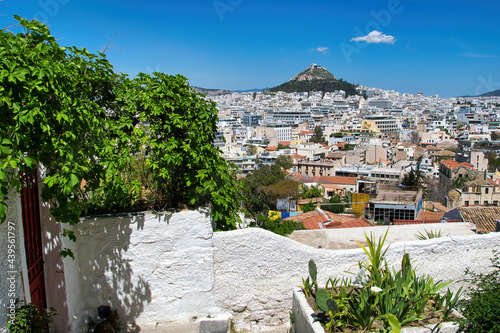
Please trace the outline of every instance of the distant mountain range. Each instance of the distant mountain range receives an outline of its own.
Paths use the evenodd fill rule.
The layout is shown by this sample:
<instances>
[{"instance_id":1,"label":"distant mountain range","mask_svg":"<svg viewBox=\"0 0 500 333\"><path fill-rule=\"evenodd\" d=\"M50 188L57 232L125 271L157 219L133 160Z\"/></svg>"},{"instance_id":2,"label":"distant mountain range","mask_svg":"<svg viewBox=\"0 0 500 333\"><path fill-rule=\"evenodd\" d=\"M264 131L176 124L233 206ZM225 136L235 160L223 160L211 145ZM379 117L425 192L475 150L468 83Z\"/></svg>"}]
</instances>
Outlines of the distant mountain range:
<instances>
[{"instance_id":1,"label":"distant mountain range","mask_svg":"<svg viewBox=\"0 0 500 333\"><path fill-rule=\"evenodd\" d=\"M198 93L203 94L209 96L215 96L220 95L231 94L232 92L232 91L220 89L210 89L193 86L191 87Z\"/></svg>"},{"instance_id":2,"label":"distant mountain range","mask_svg":"<svg viewBox=\"0 0 500 333\"><path fill-rule=\"evenodd\" d=\"M500 90L494 90L496 91L492 91L478 96L479 97L500 97Z\"/></svg>"},{"instance_id":3,"label":"distant mountain range","mask_svg":"<svg viewBox=\"0 0 500 333\"><path fill-rule=\"evenodd\" d=\"M275 92L282 91L287 93L298 92L308 92L313 91L332 92L342 90L346 92L346 96L355 95L357 94L355 85L341 79L336 79L336 77L325 68L315 64L313 64L305 70L294 76L287 82L272 88L242 90L236 90L232 91L220 89L209 89L193 86L196 92L210 96L229 94L233 92L243 93L248 92L266 92L264 91Z\"/></svg>"},{"instance_id":4,"label":"distant mountain range","mask_svg":"<svg viewBox=\"0 0 500 333\"><path fill-rule=\"evenodd\" d=\"M296 75L290 80L276 87L271 88L267 91L274 92L282 91L287 93L296 92L306 92L315 91L332 92L342 90L346 92L346 96L355 95L357 94L355 85L341 79L336 79L334 75L325 68L315 64L313 64L302 72Z\"/></svg>"},{"instance_id":5,"label":"distant mountain range","mask_svg":"<svg viewBox=\"0 0 500 333\"><path fill-rule=\"evenodd\" d=\"M269 87L267 87L265 88L259 89L257 88L245 90L234 90L232 91L238 93L255 92L263 92L269 89Z\"/></svg>"},{"instance_id":6,"label":"distant mountain range","mask_svg":"<svg viewBox=\"0 0 500 333\"><path fill-rule=\"evenodd\" d=\"M300 92L320 91L325 92L332 92L342 90L346 92L346 96L356 95L357 93L355 85L341 79L338 79L325 68L316 64L313 64L305 70L292 77L289 81L275 87L258 89L259 88L244 90L235 90L233 91L221 89L209 89L193 86L196 92L210 96L230 94L234 92L238 93L259 92L275 92L282 91L287 93ZM500 97L500 89L476 96L460 96L463 97Z\"/></svg>"}]
</instances>

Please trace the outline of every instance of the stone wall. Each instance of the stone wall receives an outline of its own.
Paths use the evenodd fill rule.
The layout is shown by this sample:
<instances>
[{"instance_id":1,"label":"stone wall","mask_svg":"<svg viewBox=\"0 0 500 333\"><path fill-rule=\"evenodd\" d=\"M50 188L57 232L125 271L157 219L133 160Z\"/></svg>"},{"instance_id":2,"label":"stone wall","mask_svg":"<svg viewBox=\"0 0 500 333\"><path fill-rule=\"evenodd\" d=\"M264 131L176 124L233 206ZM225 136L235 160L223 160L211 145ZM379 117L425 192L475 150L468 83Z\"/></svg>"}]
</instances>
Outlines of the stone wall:
<instances>
[{"instance_id":1,"label":"stone wall","mask_svg":"<svg viewBox=\"0 0 500 333\"><path fill-rule=\"evenodd\" d=\"M47 286L50 307L55 302L64 306L59 325L54 326L54 332L86 332L90 323L97 321L97 306L108 305L118 310L122 322L131 324L129 331L140 331L175 322L191 322L193 318L222 317L232 315L236 330L255 332L273 330L286 331L289 325L289 313L292 307L292 290L301 285L301 278L308 275L308 261L313 258L317 264L320 285L324 285L328 277L349 276L345 271L357 271L357 261L367 259L362 249L330 250L311 247L261 229L253 228L213 234L208 210L181 212L173 215L146 213L115 216L86 217L73 229L78 239L75 244L57 236L58 229L46 223L44 228ZM391 263L398 265L405 250L416 263L419 272L429 274L437 280L461 280L466 268L482 272L490 263L492 249L500 249L500 234L443 237L425 241L404 241L391 244L387 256ZM59 250L67 247L72 249L77 259L51 260ZM404 233L406 229L399 227L390 228L388 233ZM451 288L456 291L461 283L455 283ZM0 227L0 232L4 232L5 224Z\"/></svg>"},{"instance_id":2,"label":"stone wall","mask_svg":"<svg viewBox=\"0 0 500 333\"><path fill-rule=\"evenodd\" d=\"M274 329L278 326L283 327L283 332L289 323L289 313L292 307L292 290L302 284L301 278L308 276L308 261L313 258L317 264L319 285L324 285L329 277L349 276L345 271L357 272L358 268L356 264L359 260L366 260L366 256L361 249L337 250L316 249L260 229L248 229L214 234L215 285L214 295L222 308L231 312L237 329L244 329L254 332ZM410 254L411 258L415 263L420 274L430 274L435 280L458 281L449 288L455 291L459 288L466 268L476 271L484 271L491 263L492 249L500 249L500 234L444 237L423 241L407 241L391 244L386 256L391 264L399 265L405 251ZM405 231L401 228L395 228L401 232ZM393 231L390 227L389 234Z\"/></svg>"},{"instance_id":3,"label":"stone wall","mask_svg":"<svg viewBox=\"0 0 500 333\"><path fill-rule=\"evenodd\" d=\"M218 315L222 312L213 298L214 279L212 233L210 218L207 211L190 211L173 215L148 213L132 215L85 218L74 230L77 237L77 243L63 245L72 248L76 256L76 261L66 258L64 262L67 287L68 310L71 332L86 332L88 324L97 319L97 308L101 305L110 305L113 309L117 309L122 322L134 323L142 329L154 328L157 323L188 321L193 317L204 317Z\"/></svg>"}]
</instances>

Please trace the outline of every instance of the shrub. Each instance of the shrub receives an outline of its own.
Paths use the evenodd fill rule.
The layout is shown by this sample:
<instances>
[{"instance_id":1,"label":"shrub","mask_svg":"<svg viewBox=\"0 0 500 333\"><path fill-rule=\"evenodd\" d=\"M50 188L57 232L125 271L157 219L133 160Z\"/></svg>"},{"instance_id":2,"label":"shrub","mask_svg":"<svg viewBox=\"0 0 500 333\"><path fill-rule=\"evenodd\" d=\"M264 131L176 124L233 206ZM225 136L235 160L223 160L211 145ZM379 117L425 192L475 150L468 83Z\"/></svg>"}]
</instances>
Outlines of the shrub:
<instances>
[{"instance_id":1,"label":"shrub","mask_svg":"<svg viewBox=\"0 0 500 333\"><path fill-rule=\"evenodd\" d=\"M487 274L477 273L466 270L465 274L470 277L471 288L467 290L466 295L469 297L463 301L460 310L463 316L457 321L460 325L460 332L500 332L500 253L496 250L493 251L492 263L493 271Z\"/></svg>"},{"instance_id":2,"label":"shrub","mask_svg":"<svg viewBox=\"0 0 500 333\"><path fill-rule=\"evenodd\" d=\"M52 322L52 316L56 314L53 309L45 309L39 310L38 307L33 304L29 304L27 305L23 305L16 310L15 318L13 321L9 321L7 326L9 333L49 333L49 326Z\"/></svg>"},{"instance_id":3,"label":"shrub","mask_svg":"<svg viewBox=\"0 0 500 333\"><path fill-rule=\"evenodd\" d=\"M256 217L256 222L258 226L264 229L275 233L284 236L291 234L295 230L305 230L304 226L302 222L298 222L286 220L282 220L281 218L274 219L274 220L266 216L260 215Z\"/></svg>"},{"instance_id":4,"label":"shrub","mask_svg":"<svg viewBox=\"0 0 500 333\"><path fill-rule=\"evenodd\" d=\"M317 205L311 201L309 203L302 205L301 210L304 214L305 213L316 210Z\"/></svg>"}]
</instances>

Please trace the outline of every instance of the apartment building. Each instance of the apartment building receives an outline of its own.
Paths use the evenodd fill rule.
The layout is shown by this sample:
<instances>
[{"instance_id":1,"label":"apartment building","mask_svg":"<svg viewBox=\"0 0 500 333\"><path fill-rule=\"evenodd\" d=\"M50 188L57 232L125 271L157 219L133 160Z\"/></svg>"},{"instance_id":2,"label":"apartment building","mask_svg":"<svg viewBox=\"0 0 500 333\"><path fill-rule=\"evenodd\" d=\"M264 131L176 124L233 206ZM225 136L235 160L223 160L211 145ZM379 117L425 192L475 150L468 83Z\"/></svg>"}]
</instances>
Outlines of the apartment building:
<instances>
[{"instance_id":1,"label":"apartment building","mask_svg":"<svg viewBox=\"0 0 500 333\"><path fill-rule=\"evenodd\" d=\"M447 207L452 208L474 206L482 205L486 206L491 205L498 206L500 201L500 189L499 185L490 179L486 180L482 179L477 179L472 181L467 182L462 189L457 189L448 194L447 199Z\"/></svg>"}]
</instances>

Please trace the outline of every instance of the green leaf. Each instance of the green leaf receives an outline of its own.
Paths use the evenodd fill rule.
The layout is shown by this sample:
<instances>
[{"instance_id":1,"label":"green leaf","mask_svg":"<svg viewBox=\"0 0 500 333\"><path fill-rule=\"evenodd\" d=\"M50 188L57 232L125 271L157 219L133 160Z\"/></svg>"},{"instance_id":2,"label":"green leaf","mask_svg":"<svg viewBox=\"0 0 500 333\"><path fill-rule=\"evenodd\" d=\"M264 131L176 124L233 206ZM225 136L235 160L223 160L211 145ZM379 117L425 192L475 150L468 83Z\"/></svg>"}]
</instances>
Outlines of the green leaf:
<instances>
[{"instance_id":1,"label":"green leaf","mask_svg":"<svg viewBox=\"0 0 500 333\"><path fill-rule=\"evenodd\" d=\"M78 184L80 183L80 182L77 176L73 174L71 174L70 177L70 186L73 187Z\"/></svg>"},{"instance_id":2,"label":"green leaf","mask_svg":"<svg viewBox=\"0 0 500 333\"><path fill-rule=\"evenodd\" d=\"M399 321L395 315L389 313L385 315L391 327L393 333L400 333L401 331L401 325Z\"/></svg>"},{"instance_id":3,"label":"green leaf","mask_svg":"<svg viewBox=\"0 0 500 333\"><path fill-rule=\"evenodd\" d=\"M75 257L71 249L66 248L60 252L60 254L63 258L70 257L71 257L74 261Z\"/></svg>"},{"instance_id":4,"label":"green leaf","mask_svg":"<svg viewBox=\"0 0 500 333\"><path fill-rule=\"evenodd\" d=\"M318 307L325 312L328 312L327 300L331 298L329 292L323 289L321 289L316 291L316 295L315 296Z\"/></svg>"}]
</instances>

